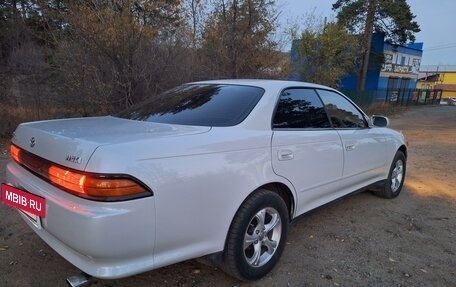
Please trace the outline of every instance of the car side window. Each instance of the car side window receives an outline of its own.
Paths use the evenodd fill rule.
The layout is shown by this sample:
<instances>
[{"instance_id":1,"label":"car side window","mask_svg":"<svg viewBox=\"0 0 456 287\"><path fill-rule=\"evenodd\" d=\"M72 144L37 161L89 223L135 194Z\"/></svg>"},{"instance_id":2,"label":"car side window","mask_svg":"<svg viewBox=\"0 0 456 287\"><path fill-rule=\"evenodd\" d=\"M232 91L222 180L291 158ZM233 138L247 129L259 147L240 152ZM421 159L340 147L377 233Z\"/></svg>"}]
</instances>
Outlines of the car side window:
<instances>
[{"instance_id":1,"label":"car side window","mask_svg":"<svg viewBox=\"0 0 456 287\"><path fill-rule=\"evenodd\" d=\"M327 112L330 118L332 124L334 128L367 128L367 123L363 115L351 102L346 99L341 95L335 92L326 90L317 90L325 106Z\"/></svg>"},{"instance_id":2,"label":"car side window","mask_svg":"<svg viewBox=\"0 0 456 287\"><path fill-rule=\"evenodd\" d=\"M283 91L279 99L276 112L273 121L273 128L330 128L331 126L322 102L315 91L314 89L291 88Z\"/></svg>"}]
</instances>

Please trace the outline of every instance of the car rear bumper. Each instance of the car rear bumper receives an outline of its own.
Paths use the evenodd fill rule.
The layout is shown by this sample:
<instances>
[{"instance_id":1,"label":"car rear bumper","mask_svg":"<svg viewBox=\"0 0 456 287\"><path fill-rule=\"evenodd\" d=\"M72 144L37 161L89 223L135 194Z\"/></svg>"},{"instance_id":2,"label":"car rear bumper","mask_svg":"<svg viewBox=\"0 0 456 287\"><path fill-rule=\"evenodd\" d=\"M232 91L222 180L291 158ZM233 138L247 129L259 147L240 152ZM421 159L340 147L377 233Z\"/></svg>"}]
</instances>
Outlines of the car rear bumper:
<instances>
[{"instance_id":1,"label":"car rear bumper","mask_svg":"<svg viewBox=\"0 0 456 287\"><path fill-rule=\"evenodd\" d=\"M100 202L83 199L67 193L38 178L13 161L7 164L6 177L7 183L42 197L46 199L46 218L41 218L38 224L22 212L21 215L30 227L53 249L71 263L86 273L99 278L120 278L153 269L154 265L153 255L155 236L155 202L154 197L150 197L120 202Z\"/></svg>"}]
</instances>

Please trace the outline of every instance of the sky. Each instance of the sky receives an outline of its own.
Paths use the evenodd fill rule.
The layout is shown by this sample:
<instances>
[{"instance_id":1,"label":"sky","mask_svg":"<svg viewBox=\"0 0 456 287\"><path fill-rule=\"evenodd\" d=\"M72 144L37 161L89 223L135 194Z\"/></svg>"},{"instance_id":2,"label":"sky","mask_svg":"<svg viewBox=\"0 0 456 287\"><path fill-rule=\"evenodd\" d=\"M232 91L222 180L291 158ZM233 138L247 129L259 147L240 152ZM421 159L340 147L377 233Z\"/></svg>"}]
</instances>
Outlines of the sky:
<instances>
[{"instance_id":1,"label":"sky","mask_svg":"<svg viewBox=\"0 0 456 287\"><path fill-rule=\"evenodd\" d=\"M430 65L456 65L456 28L456 0L436 0L432 1L422 0L406 0L411 8L411 12L416 15L415 19L420 26L421 32L415 34L416 39L415 42L424 42L421 66ZM335 14L332 10L332 5L337 0L277 0L278 7L281 11L280 21L283 25L290 21L294 21L306 15L314 13L317 16L326 17L329 19L335 19Z\"/></svg>"}]
</instances>

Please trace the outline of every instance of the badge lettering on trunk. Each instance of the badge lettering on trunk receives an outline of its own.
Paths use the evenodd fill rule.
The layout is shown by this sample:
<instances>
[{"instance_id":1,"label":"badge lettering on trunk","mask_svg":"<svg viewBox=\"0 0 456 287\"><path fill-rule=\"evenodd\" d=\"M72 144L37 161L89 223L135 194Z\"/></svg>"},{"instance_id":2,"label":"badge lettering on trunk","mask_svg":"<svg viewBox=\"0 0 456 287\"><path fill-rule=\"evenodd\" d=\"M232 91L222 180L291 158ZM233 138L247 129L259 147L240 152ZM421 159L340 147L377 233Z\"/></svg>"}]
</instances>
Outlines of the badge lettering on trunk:
<instances>
[{"instance_id":1,"label":"badge lettering on trunk","mask_svg":"<svg viewBox=\"0 0 456 287\"><path fill-rule=\"evenodd\" d=\"M32 137L30 140L30 147L33 148L35 146L36 142L35 137Z\"/></svg>"},{"instance_id":2,"label":"badge lettering on trunk","mask_svg":"<svg viewBox=\"0 0 456 287\"><path fill-rule=\"evenodd\" d=\"M82 158L77 156L67 155L66 157L66 161L67 161L79 164L82 162Z\"/></svg>"}]
</instances>

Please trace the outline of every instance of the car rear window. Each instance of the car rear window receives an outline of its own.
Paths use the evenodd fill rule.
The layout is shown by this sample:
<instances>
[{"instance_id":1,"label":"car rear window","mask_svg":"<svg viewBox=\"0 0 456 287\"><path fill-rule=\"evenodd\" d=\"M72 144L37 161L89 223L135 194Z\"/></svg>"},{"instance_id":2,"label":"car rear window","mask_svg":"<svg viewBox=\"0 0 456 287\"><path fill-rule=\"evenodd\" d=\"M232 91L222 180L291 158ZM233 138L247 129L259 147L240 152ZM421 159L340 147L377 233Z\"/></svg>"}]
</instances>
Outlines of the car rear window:
<instances>
[{"instance_id":1,"label":"car rear window","mask_svg":"<svg viewBox=\"0 0 456 287\"><path fill-rule=\"evenodd\" d=\"M122 118L144 121L173 124L205 126L232 126L240 123L245 119L260 99L264 93L263 88L249 86L216 84L186 84L173 89L153 97L122 112L117 115Z\"/></svg>"}]
</instances>

